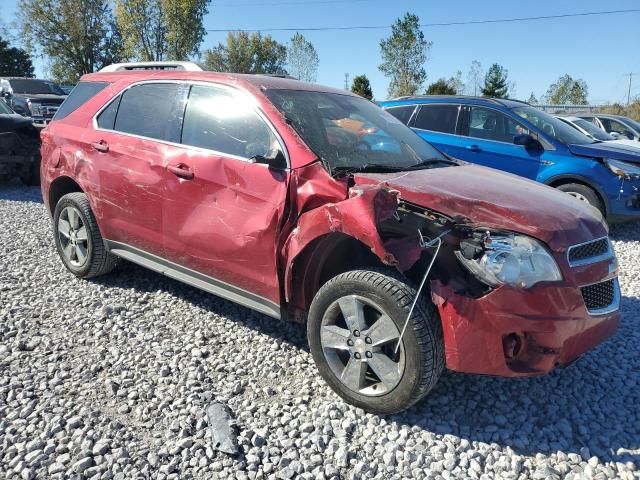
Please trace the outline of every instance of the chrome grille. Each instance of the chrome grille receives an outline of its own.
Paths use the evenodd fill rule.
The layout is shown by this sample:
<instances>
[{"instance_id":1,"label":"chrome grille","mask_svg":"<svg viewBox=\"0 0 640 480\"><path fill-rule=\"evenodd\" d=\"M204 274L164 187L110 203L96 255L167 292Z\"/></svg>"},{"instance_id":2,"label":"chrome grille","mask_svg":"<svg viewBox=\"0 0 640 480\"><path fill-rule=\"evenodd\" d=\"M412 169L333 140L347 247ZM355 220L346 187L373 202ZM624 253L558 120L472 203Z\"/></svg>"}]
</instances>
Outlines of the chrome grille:
<instances>
[{"instance_id":1,"label":"chrome grille","mask_svg":"<svg viewBox=\"0 0 640 480\"><path fill-rule=\"evenodd\" d=\"M608 237L601 238L570 247L567 252L568 261L571 266L593 263L603 260L610 257L612 253Z\"/></svg>"},{"instance_id":2,"label":"chrome grille","mask_svg":"<svg viewBox=\"0 0 640 480\"><path fill-rule=\"evenodd\" d=\"M618 291L616 279L611 279L599 283L587 286L581 288L581 292L587 309L590 313L604 313L605 310L614 310L618 307L615 305L618 301Z\"/></svg>"}]
</instances>

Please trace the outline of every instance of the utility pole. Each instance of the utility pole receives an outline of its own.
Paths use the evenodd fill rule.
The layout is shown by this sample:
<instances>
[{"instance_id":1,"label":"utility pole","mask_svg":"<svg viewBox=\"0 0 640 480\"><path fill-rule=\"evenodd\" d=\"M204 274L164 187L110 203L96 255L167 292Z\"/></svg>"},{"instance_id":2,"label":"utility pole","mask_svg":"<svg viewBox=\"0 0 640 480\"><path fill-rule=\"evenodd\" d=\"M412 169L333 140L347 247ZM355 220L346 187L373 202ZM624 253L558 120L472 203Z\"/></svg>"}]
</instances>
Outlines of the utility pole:
<instances>
[{"instance_id":1,"label":"utility pole","mask_svg":"<svg viewBox=\"0 0 640 480\"><path fill-rule=\"evenodd\" d=\"M344 89L348 91L349 89L349 73L345 73L345 78Z\"/></svg>"},{"instance_id":2,"label":"utility pole","mask_svg":"<svg viewBox=\"0 0 640 480\"><path fill-rule=\"evenodd\" d=\"M629 77L628 91L627 100L627 106L631 105L630 104L630 100L632 84L633 75L636 75L636 73L632 72L628 73L630 74L623 75Z\"/></svg>"}]
</instances>

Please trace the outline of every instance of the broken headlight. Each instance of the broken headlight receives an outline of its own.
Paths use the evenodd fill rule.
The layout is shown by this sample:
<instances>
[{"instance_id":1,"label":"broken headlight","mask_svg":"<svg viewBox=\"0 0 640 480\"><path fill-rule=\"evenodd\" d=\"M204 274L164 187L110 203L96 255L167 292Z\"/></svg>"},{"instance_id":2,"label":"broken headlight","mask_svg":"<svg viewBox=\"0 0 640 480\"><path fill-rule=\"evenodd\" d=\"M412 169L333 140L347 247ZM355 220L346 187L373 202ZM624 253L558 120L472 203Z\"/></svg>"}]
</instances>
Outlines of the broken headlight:
<instances>
[{"instance_id":1,"label":"broken headlight","mask_svg":"<svg viewBox=\"0 0 640 480\"><path fill-rule=\"evenodd\" d=\"M462 264L482 282L494 287L505 284L518 288L528 288L541 281L561 281L562 277L558 265L542 243L530 237L516 234L485 234L475 234L473 238L462 240L460 250L456 251L456 255Z\"/></svg>"},{"instance_id":2,"label":"broken headlight","mask_svg":"<svg viewBox=\"0 0 640 480\"><path fill-rule=\"evenodd\" d=\"M604 159L607 166L612 172L618 176L622 177L631 178L636 178L640 177L640 167L639 165L623 161L611 159Z\"/></svg>"}]
</instances>

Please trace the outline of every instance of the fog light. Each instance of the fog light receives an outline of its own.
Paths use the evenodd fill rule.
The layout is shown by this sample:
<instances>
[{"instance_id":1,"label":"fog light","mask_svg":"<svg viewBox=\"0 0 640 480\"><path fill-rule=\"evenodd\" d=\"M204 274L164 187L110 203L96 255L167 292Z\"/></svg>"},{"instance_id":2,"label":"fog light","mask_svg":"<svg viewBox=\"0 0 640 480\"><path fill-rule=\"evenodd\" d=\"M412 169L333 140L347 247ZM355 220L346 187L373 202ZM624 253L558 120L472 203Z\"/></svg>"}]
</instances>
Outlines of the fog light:
<instances>
[{"instance_id":1,"label":"fog light","mask_svg":"<svg viewBox=\"0 0 640 480\"><path fill-rule=\"evenodd\" d=\"M517 334L513 333L506 335L503 339L503 347L504 355L506 359L512 359L518 356L522 348L522 340Z\"/></svg>"}]
</instances>

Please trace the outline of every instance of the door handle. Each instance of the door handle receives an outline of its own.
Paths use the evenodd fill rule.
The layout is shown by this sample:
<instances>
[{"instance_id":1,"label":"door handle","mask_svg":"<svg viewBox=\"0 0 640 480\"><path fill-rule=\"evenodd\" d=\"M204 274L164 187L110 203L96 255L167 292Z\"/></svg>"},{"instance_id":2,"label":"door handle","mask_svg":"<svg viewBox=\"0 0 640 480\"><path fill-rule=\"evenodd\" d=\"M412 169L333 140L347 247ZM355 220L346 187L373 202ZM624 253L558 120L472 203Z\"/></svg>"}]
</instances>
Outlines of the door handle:
<instances>
[{"instance_id":1,"label":"door handle","mask_svg":"<svg viewBox=\"0 0 640 480\"><path fill-rule=\"evenodd\" d=\"M98 141L100 142L92 142L91 144L94 149L100 152L105 153L109 151L109 146L107 142L103 140Z\"/></svg>"},{"instance_id":2,"label":"door handle","mask_svg":"<svg viewBox=\"0 0 640 480\"><path fill-rule=\"evenodd\" d=\"M185 179L190 180L194 178L194 173L190 169L188 165L181 163L176 165L170 165L167 167L169 171L178 177Z\"/></svg>"},{"instance_id":3,"label":"door handle","mask_svg":"<svg viewBox=\"0 0 640 480\"><path fill-rule=\"evenodd\" d=\"M476 145L471 145L464 147L468 150L474 152L479 152L482 150Z\"/></svg>"}]
</instances>

